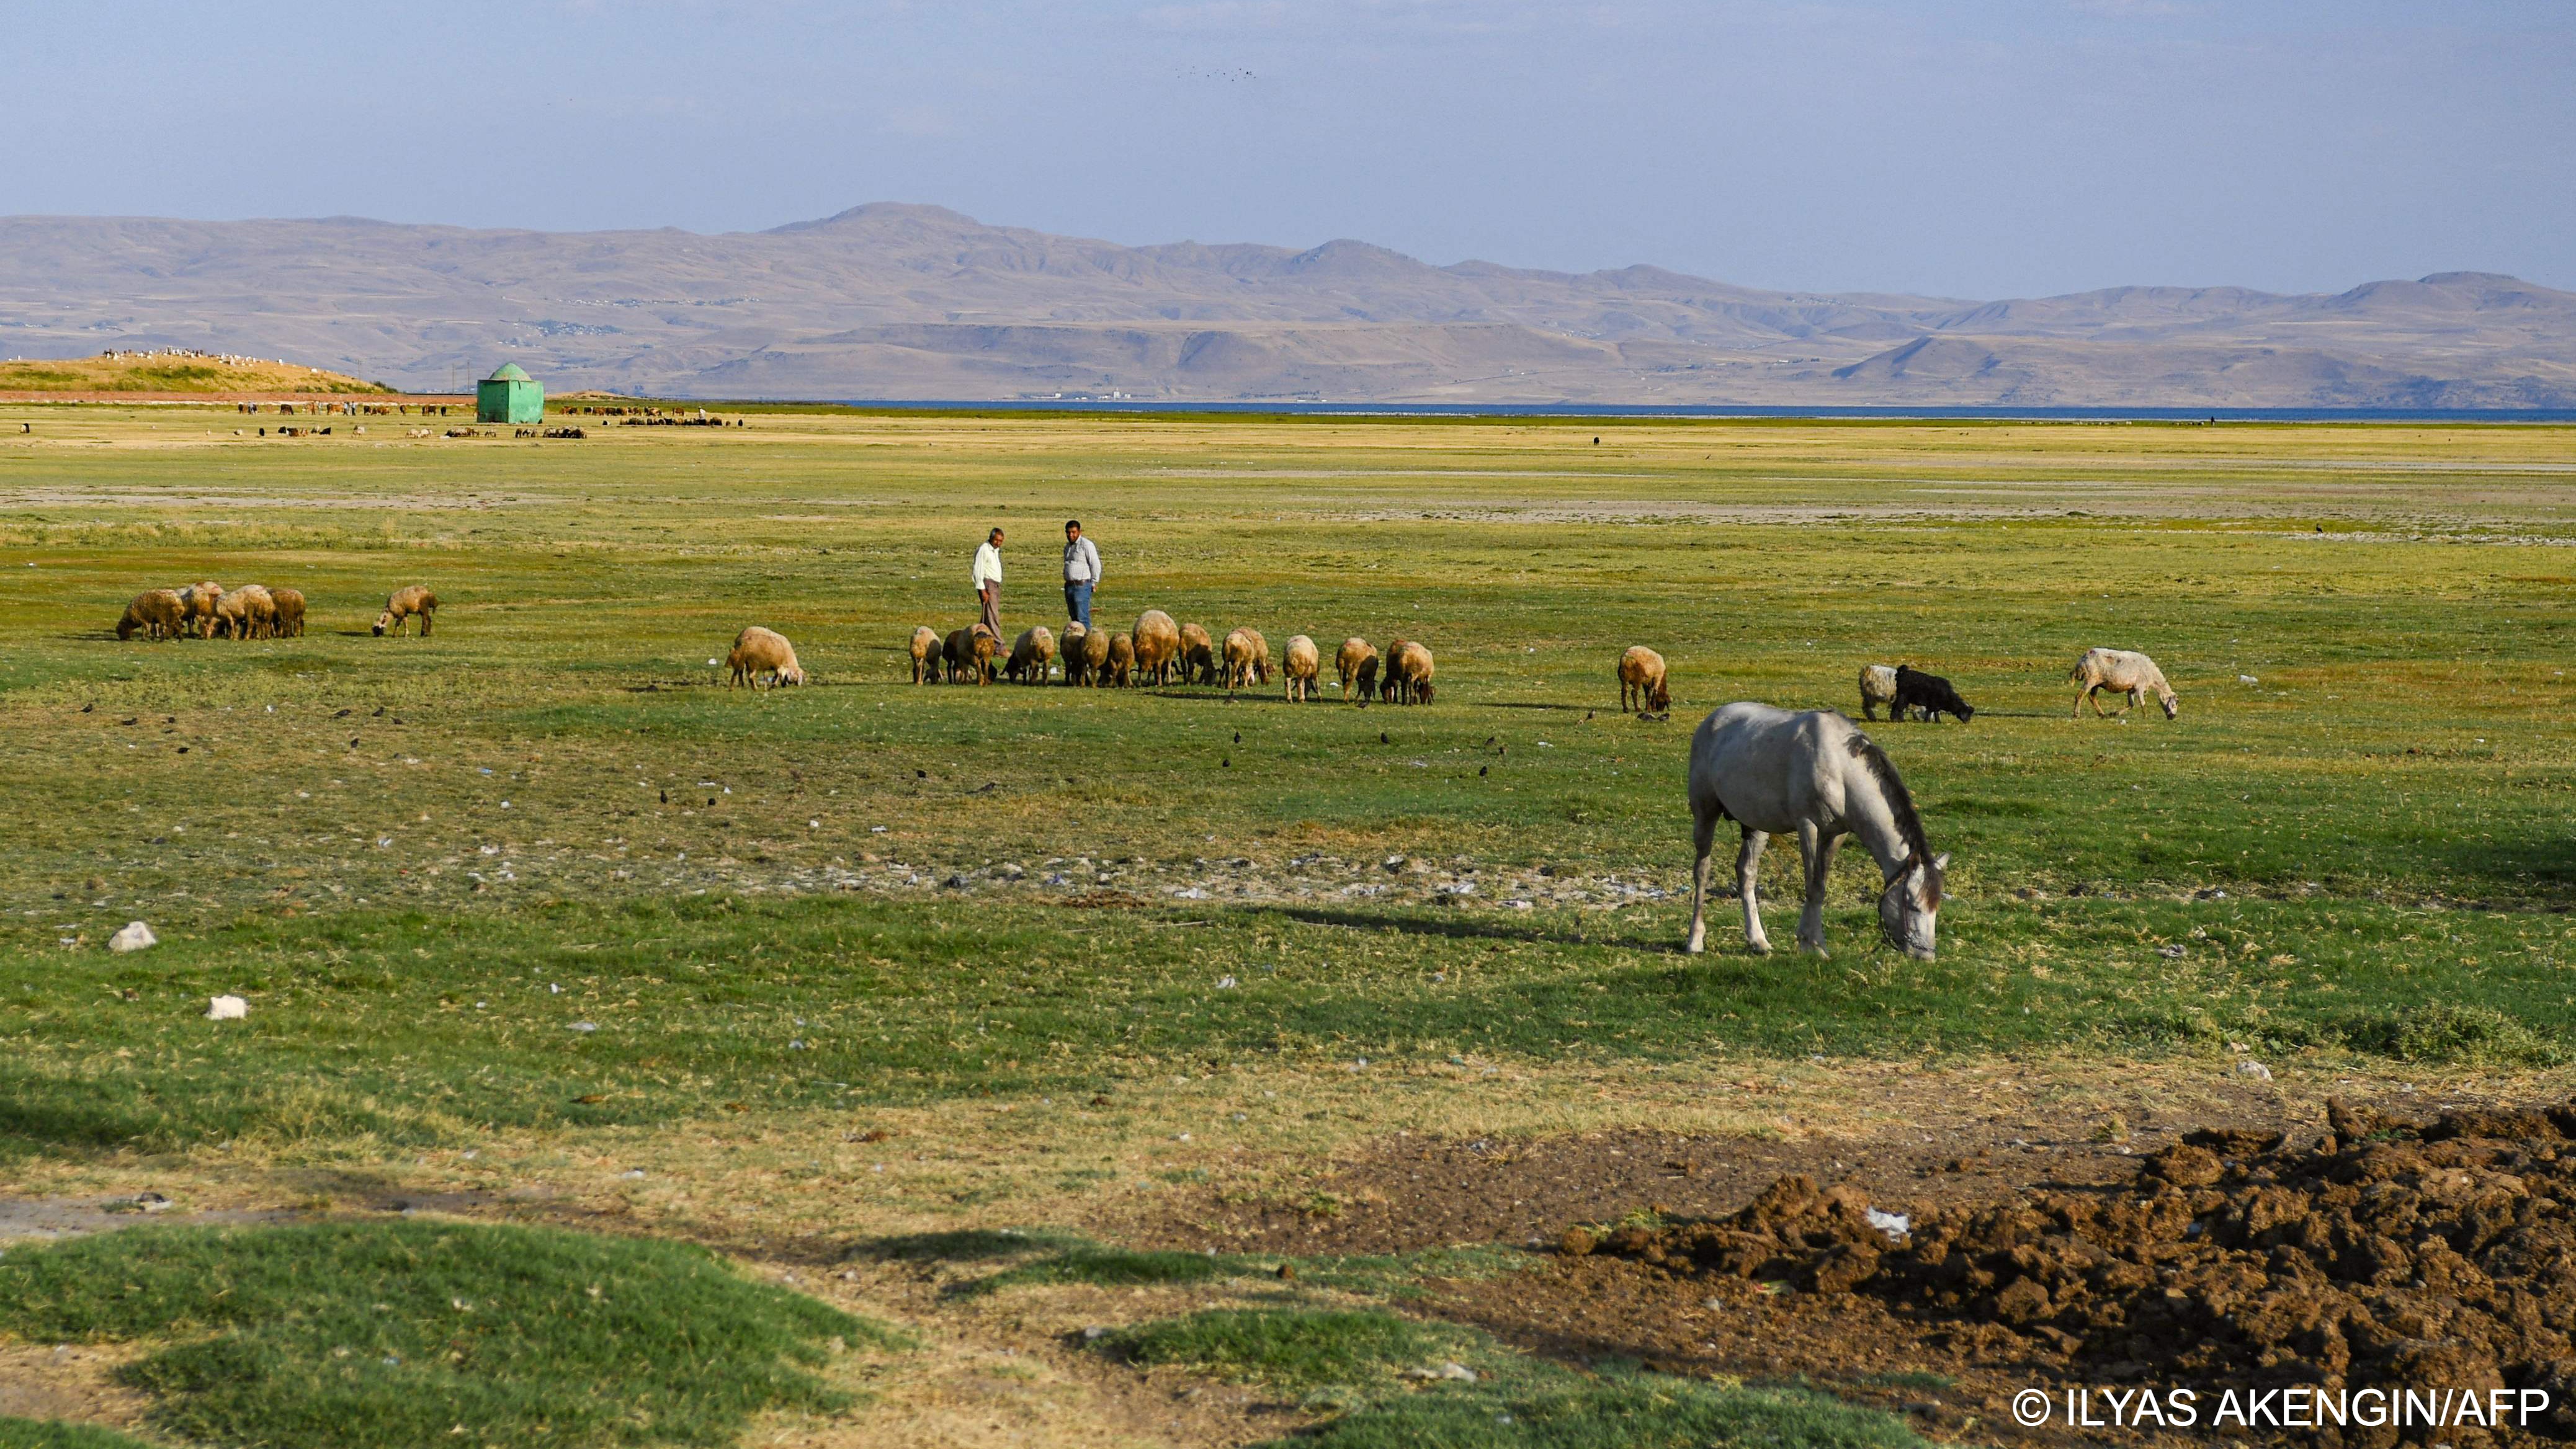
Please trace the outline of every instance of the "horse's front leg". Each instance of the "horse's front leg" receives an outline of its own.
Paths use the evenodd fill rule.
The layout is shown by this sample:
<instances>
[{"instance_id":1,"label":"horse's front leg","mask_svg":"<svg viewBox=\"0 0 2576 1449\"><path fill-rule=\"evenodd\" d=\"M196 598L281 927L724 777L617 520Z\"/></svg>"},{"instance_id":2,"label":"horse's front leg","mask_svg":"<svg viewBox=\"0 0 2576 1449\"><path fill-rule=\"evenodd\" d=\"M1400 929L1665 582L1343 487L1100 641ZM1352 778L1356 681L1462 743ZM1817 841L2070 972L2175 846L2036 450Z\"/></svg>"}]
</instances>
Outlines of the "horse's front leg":
<instances>
[{"instance_id":1,"label":"horse's front leg","mask_svg":"<svg viewBox=\"0 0 2576 1449\"><path fill-rule=\"evenodd\" d=\"M1701 954L1704 950L1706 928L1704 907L1711 870L1714 837L1719 815L1715 810L1704 811L1694 807L1694 850L1692 908L1685 948L1687 954Z\"/></svg>"},{"instance_id":2,"label":"horse's front leg","mask_svg":"<svg viewBox=\"0 0 2576 1449\"><path fill-rule=\"evenodd\" d=\"M1822 957L1826 956L1823 935L1823 912L1831 868L1842 838L1839 832L1827 834L1812 822L1800 822L1799 842L1806 875L1806 890L1797 938L1800 948Z\"/></svg>"},{"instance_id":3,"label":"horse's front leg","mask_svg":"<svg viewBox=\"0 0 2576 1449\"><path fill-rule=\"evenodd\" d=\"M1760 919L1757 892L1757 873L1758 863L1768 838L1765 833L1745 827L1737 865L1737 879L1748 945L1756 954L1769 954L1770 947Z\"/></svg>"}]
</instances>

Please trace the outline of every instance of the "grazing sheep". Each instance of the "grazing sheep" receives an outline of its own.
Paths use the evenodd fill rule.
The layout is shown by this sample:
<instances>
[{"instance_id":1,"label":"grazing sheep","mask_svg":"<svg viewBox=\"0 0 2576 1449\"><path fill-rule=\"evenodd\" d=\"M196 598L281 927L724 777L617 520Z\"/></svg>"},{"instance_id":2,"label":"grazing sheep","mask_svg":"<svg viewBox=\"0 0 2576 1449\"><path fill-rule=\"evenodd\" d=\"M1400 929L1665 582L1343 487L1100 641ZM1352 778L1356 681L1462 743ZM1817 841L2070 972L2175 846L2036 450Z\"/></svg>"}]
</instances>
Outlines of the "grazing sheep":
<instances>
[{"instance_id":1,"label":"grazing sheep","mask_svg":"<svg viewBox=\"0 0 2576 1449\"><path fill-rule=\"evenodd\" d=\"M1006 677L1026 684L1043 684L1048 680L1056 652L1054 633L1044 626L1032 626L1015 639L1004 670Z\"/></svg>"},{"instance_id":2,"label":"grazing sheep","mask_svg":"<svg viewBox=\"0 0 2576 1449\"><path fill-rule=\"evenodd\" d=\"M1312 639L1299 633L1288 640L1284 650L1282 671L1285 681L1286 698L1291 702L1309 701L1315 696L1320 670L1320 651Z\"/></svg>"},{"instance_id":3,"label":"grazing sheep","mask_svg":"<svg viewBox=\"0 0 2576 1449\"><path fill-rule=\"evenodd\" d=\"M1893 719L1893 704L1896 697L1896 668L1881 664L1863 665L1859 675L1859 687L1865 718L1874 721L1878 718L1876 708L1882 705L1890 706Z\"/></svg>"},{"instance_id":4,"label":"grazing sheep","mask_svg":"<svg viewBox=\"0 0 2576 1449\"><path fill-rule=\"evenodd\" d=\"M139 631L148 639L158 640L176 637L185 629L186 615L179 591L164 588L146 591L132 599L115 629L118 640L130 640Z\"/></svg>"},{"instance_id":5,"label":"grazing sheep","mask_svg":"<svg viewBox=\"0 0 2576 1449\"><path fill-rule=\"evenodd\" d=\"M276 611L273 597L262 585L245 584L224 594L217 602L217 631L237 640L265 637L273 630Z\"/></svg>"},{"instance_id":6,"label":"grazing sheep","mask_svg":"<svg viewBox=\"0 0 2576 1449\"><path fill-rule=\"evenodd\" d=\"M757 691L765 678L774 686L797 686L807 682L791 644L780 634L761 626L748 626L740 632L726 660L729 672L728 687L747 685Z\"/></svg>"},{"instance_id":7,"label":"grazing sheep","mask_svg":"<svg viewBox=\"0 0 2576 1449\"><path fill-rule=\"evenodd\" d=\"M401 635L406 619L418 615L420 637L427 638L431 633L434 614L440 602L426 586L414 585L398 590L390 596L372 631L378 637L390 632Z\"/></svg>"},{"instance_id":8,"label":"grazing sheep","mask_svg":"<svg viewBox=\"0 0 2576 1449\"><path fill-rule=\"evenodd\" d=\"M1218 681L1218 664L1211 636L1205 628L1195 622L1180 625L1177 661L1182 682L1212 684Z\"/></svg>"},{"instance_id":9,"label":"grazing sheep","mask_svg":"<svg viewBox=\"0 0 2576 1449\"><path fill-rule=\"evenodd\" d=\"M1162 685L1168 684L1172 667L1177 658L1181 640L1179 628L1169 615L1158 609L1148 609L1138 620L1130 636L1134 675L1138 681Z\"/></svg>"},{"instance_id":10,"label":"grazing sheep","mask_svg":"<svg viewBox=\"0 0 2576 1449\"><path fill-rule=\"evenodd\" d=\"M913 683L918 685L936 682L944 642L936 630L928 626L919 626L913 631L909 645Z\"/></svg>"},{"instance_id":11,"label":"grazing sheep","mask_svg":"<svg viewBox=\"0 0 2576 1449\"><path fill-rule=\"evenodd\" d=\"M1948 713L1964 723L1972 719L1975 710L1960 697L1947 679L1900 665L1896 669L1896 688L1892 707L1894 718L1905 719L1910 711L1919 711L1922 719L1928 722L1937 720L1942 713Z\"/></svg>"},{"instance_id":12,"label":"grazing sheep","mask_svg":"<svg viewBox=\"0 0 2576 1449\"><path fill-rule=\"evenodd\" d=\"M1094 687L1104 686L1110 682L1109 671L1113 655L1123 641L1123 637L1108 629L1085 627L1080 642L1080 656L1081 682ZM1069 640L1066 646L1068 663L1068 683L1073 682L1072 671L1073 643Z\"/></svg>"},{"instance_id":13,"label":"grazing sheep","mask_svg":"<svg viewBox=\"0 0 2576 1449\"><path fill-rule=\"evenodd\" d=\"M273 634L277 637L301 637L305 631L306 598L300 591L291 588L281 587L270 591L275 611Z\"/></svg>"},{"instance_id":14,"label":"grazing sheep","mask_svg":"<svg viewBox=\"0 0 2576 1449\"><path fill-rule=\"evenodd\" d=\"M1400 640L1393 643L1387 653L1387 662L1382 690L1392 702L1412 704L1429 704L1433 698L1434 659L1427 647L1409 640Z\"/></svg>"},{"instance_id":15,"label":"grazing sheep","mask_svg":"<svg viewBox=\"0 0 2576 1449\"><path fill-rule=\"evenodd\" d=\"M1380 696L1380 657L1372 650L1360 663L1355 676L1355 687L1358 691L1357 698L1363 702Z\"/></svg>"},{"instance_id":16,"label":"grazing sheep","mask_svg":"<svg viewBox=\"0 0 2576 1449\"><path fill-rule=\"evenodd\" d=\"M1352 637L1345 640L1337 654L1337 668L1341 688L1347 701L1356 703L1373 693L1377 669L1377 651L1362 638ZM1355 693L1355 687L1364 675L1368 684Z\"/></svg>"},{"instance_id":17,"label":"grazing sheep","mask_svg":"<svg viewBox=\"0 0 2576 1449\"><path fill-rule=\"evenodd\" d=\"M1640 644L1626 649L1618 662L1617 674L1621 687L1621 712L1629 712L1633 697L1636 711L1642 713L1661 713L1670 710L1666 662L1660 654Z\"/></svg>"},{"instance_id":18,"label":"grazing sheep","mask_svg":"<svg viewBox=\"0 0 2576 1449\"><path fill-rule=\"evenodd\" d=\"M1245 627L1230 631L1223 644L1224 685L1230 692L1238 688L1266 682L1270 671L1270 659L1266 639L1256 630Z\"/></svg>"},{"instance_id":19,"label":"grazing sheep","mask_svg":"<svg viewBox=\"0 0 2576 1449\"><path fill-rule=\"evenodd\" d=\"M967 628L952 631L945 640L944 653L950 683L957 683L963 675L971 675L973 682L979 686L990 682L993 676L993 658L998 649L997 638L979 622Z\"/></svg>"},{"instance_id":20,"label":"grazing sheep","mask_svg":"<svg viewBox=\"0 0 2576 1449\"><path fill-rule=\"evenodd\" d=\"M2095 695L2104 688L2126 695L2127 703L2120 714L2138 706L2148 692L2155 694L2168 720L2178 717L2178 698L2157 665L2143 653L2096 647L2087 651L2078 661L2068 678L2081 687L2069 715L2077 716L2084 702L2091 699L2098 717L2106 717Z\"/></svg>"},{"instance_id":21,"label":"grazing sheep","mask_svg":"<svg viewBox=\"0 0 2576 1449\"><path fill-rule=\"evenodd\" d=\"M177 591L182 604L184 616L181 632L183 636L192 631L202 638L212 638L216 620L216 606L223 592L220 585L210 580L189 585Z\"/></svg>"},{"instance_id":22,"label":"grazing sheep","mask_svg":"<svg viewBox=\"0 0 2576 1449\"><path fill-rule=\"evenodd\" d=\"M1064 684L1069 687L1082 684L1087 670L1086 642L1091 632L1081 621L1069 621L1060 641Z\"/></svg>"},{"instance_id":23,"label":"grazing sheep","mask_svg":"<svg viewBox=\"0 0 2576 1449\"><path fill-rule=\"evenodd\" d=\"M1105 665L1108 685L1125 689L1136 679L1137 657L1133 639L1127 635L1112 634L1108 638L1108 655Z\"/></svg>"}]
</instances>

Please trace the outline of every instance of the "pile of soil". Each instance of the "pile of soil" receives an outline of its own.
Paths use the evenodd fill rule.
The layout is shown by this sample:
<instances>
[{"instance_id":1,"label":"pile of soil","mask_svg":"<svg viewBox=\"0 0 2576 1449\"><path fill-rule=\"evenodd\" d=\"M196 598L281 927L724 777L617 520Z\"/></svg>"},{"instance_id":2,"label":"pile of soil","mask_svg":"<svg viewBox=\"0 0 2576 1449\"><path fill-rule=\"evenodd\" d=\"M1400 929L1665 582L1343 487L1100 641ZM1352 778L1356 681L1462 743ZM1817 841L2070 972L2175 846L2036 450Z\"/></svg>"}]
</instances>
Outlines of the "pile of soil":
<instances>
[{"instance_id":1,"label":"pile of soil","mask_svg":"<svg viewBox=\"0 0 2576 1449\"><path fill-rule=\"evenodd\" d=\"M2576 1438L2576 1146L2576 1104L2539 1110L2450 1112L2426 1123L2402 1123L2338 1101L2328 1103L2329 1135L2295 1147L2282 1134L2204 1130L2146 1156L2127 1188L2029 1191L2001 1204L1931 1208L1899 1230L1850 1185L1822 1189L1807 1175L1782 1177L1744 1210L1723 1218L1568 1231L1559 1246L1568 1256L1618 1255L1680 1277L1760 1280L1817 1297L1873 1299L1921 1332L1962 1334L1988 1355L2026 1350L2093 1382L2545 1389L2554 1407L2541 1433ZM2392 1431L2315 1431L2328 1443L2388 1443ZM2446 1429L2445 1443L2483 1437Z\"/></svg>"}]
</instances>

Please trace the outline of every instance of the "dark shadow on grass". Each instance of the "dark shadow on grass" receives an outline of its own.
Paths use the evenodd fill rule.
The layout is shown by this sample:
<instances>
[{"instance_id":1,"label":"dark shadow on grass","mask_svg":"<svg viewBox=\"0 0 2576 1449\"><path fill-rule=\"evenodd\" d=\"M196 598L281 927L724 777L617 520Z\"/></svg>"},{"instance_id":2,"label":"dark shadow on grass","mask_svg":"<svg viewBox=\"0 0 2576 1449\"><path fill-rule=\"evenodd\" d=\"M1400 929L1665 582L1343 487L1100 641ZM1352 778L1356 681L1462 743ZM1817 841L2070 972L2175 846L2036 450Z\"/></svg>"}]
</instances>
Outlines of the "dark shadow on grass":
<instances>
[{"instance_id":1,"label":"dark shadow on grass","mask_svg":"<svg viewBox=\"0 0 2576 1449\"><path fill-rule=\"evenodd\" d=\"M1680 955L1679 941L1650 940L1633 934L1595 935L1510 924L1475 913L1434 916L1380 915L1330 908L1265 904L1248 909L1310 924L1460 939L1485 939L1537 944L1605 946Z\"/></svg>"}]
</instances>

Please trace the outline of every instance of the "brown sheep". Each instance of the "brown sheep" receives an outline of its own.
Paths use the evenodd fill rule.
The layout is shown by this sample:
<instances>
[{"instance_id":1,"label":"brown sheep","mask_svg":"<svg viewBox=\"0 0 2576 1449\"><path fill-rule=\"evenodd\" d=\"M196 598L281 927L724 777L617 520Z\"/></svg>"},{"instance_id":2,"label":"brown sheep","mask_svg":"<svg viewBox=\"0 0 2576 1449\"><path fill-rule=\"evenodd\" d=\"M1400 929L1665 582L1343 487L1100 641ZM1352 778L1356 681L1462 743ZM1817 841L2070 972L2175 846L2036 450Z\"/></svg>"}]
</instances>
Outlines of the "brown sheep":
<instances>
[{"instance_id":1,"label":"brown sheep","mask_svg":"<svg viewBox=\"0 0 2576 1449\"><path fill-rule=\"evenodd\" d=\"M189 585L177 591L182 603L184 617L182 635L192 632L203 638L212 638L216 622L216 608L223 592L220 585L210 580Z\"/></svg>"},{"instance_id":2,"label":"brown sheep","mask_svg":"<svg viewBox=\"0 0 2576 1449\"><path fill-rule=\"evenodd\" d=\"M1137 679L1137 656L1133 639L1128 635L1109 635L1108 657L1106 662L1107 684L1113 687L1125 688Z\"/></svg>"},{"instance_id":3,"label":"brown sheep","mask_svg":"<svg viewBox=\"0 0 2576 1449\"><path fill-rule=\"evenodd\" d=\"M1107 684L1110 663L1122 637L1110 630L1086 626L1081 643L1083 682L1095 687Z\"/></svg>"},{"instance_id":4,"label":"brown sheep","mask_svg":"<svg viewBox=\"0 0 2576 1449\"><path fill-rule=\"evenodd\" d=\"M217 602L217 631L237 640L267 637L273 629L276 611L273 597L262 585L245 584L224 594Z\"/></svg>"},{"instance_id":5,"label":"brown sheep","mask_svg":"<svg viewBox=\"0 0 2576 1449\"><path fill-rule=\"evenodd\" d=\"M300 591L291 588L281 587L270 591L275 611L273 634L277 637L301 637L305 631L306 598Z\"/></svg>"},{"instance_id":6,"label":"brown sheep","mask_svg":"<svg viewBox=\"0 0 2576 1449\"><path fill-rule=\"evenodd\" d=\"M1270 671L1270 658L1266 639L1256 630L1246 627L1232 630L1226 637L1223 648L1224 685L1230 692L1238 688L1266 682Z\"/></svg>"},{"instance_id":7,"label":"brown sheep","mask_svg":"<svg viewBox=\"0 0 2576 1449\"><path fill-rule=\"evenodd\" d=\"M1205 628L1195 622L1180 625L1177 663L1182 683L1215 684L1218 677L1218 663L1212 638Z\"/></svg>"},{"instance_id":8,"label":"brown sheep","mask_svg":"<svg viewBox=\"0 0 2576 1449\"><path fill-rule=\"evenodd\" d=\"M1384 689L1396 703L1429 704L1434 694L1432 681L1434 666L1433 656L1427 647L1411 641L1398 641L1388 650Z\"/></svg>"},{"instance_id":9,"label":"brown sheep","mask_svg":"<svg viewBox=\"0 0 2576 1449\"><path fill-rule=\"evenodd\" d=\"M936 682L944 642L938 632L927 626L919 626L913 632L909 645L912 664L912 682L917 685Z\"/></svg>"},{"instance_id":10,"label":"brown sheep","mask_svg":"<svg viewBox=\"0 0 2576 1449\"><path fill-rule=\"evenodd\" d=\"M426 586L412 585L398 590L390 596L372 631L377 636L385 636L389 631L400 636L406 620L415 615L419 618L419 635L425 639L431 633L434 614L440 603L436 597Z\"/></svg>"},{"instance_id":11,"label":"brown sheep","mask_svg":"<svg viewBox=\"0 0 2576 1449\"><path fill-rule=\"evenodd\" d=\"M1284 650L1282 674L1285 680L1286 698L1291 702L1310 701L1314 696L1320 671L1320 651L1312 639L1299 633L1288 640Z\"/></svg>"},{"instance_id":12,"label":"brown sheep","mask_svg":"<svg viewBox=\"0 0 2576 1449\"><path fill-rule=\"evenodd\" d=\"M1670 699L1666 681L1666 664L1662 655L1641 645L1628 648L1618 661L1617 674L1621 688L1620 708L1622 713L1630 712L1632 697L1638 713L1664 713L1670 710Z\"/></svg>"},{"instance_id":13,"label":"brown sheep","mask_svg":"<svg viewBox=\"0 0 2576 1449\"><path fill-rule=\"evenodd\" d=\"M1032 626L1015 639L1004 670L1005 676L1026 684L1044 684L1050 676L1050 669L1056 655L1056 642L1052 632L1044 626Z\"/></svg>"},{"instance_id":14,"label":"brown sheep","mask_svg":"<svg viewBox=\"0 0 2576 1449\"><path fill-rule=\"evenodd\" d=\"M116 628L118 640L130 640L139 631L148 639L157 640L178 637L186 627L186 616L179 592L167 588L147 591L135 597L126 608Z\"/></svg>"},{"instance_id":15,"label":"brown sheep","mask_svg":"<svg viewBox=\"0 0 2576 1449\"><path fill-rule=\"evenodd\" d=\"M993 676L993 657L998 651L998 640L979 622L967 628L952 631L946 638L943 651L949 683L955 683L968 676L979 686L988 683Z\"/></svg>"},{"instance_id":16,"label":"brown sheep","mask_svg":"<svg viewBox=\"0 0 2576 1449\"><path fill-rule=\"evenodd\" d=\"M791 644L780 634L761 626L749 626L741 631L725 661L729 672L728 687L747 685L757 691L765 678L774 686L797 686L807 682Z\"/></svg>"},{"instance_id":17,"label":"brown sheep","mask_svg":"<svg viewBox=\"0 0 2576 1449\"><path fill-rule=\"evenodd\" d=\"M1170 616L1159 609L1148 609L1138 620L1130 636L1133 675L1138 683L1168 684L1172 667L1178 655L1181 633Z\"/></svg>"},{"instance_id":18,"label":"brown sheep","mask_svg":"<svg viewBox=\"0 0 2576 1449\"><path fill-rule=\"evenodd\" d=\"M1091 632L1078 620L1070 620L1060 640L1060 655L1062 662L1064 683L1069 687L1082 684L1087 671L1086 642Z\"/></svg>"},{"instance_id":19,"label":"brown sheep","mask_svg":"<svg viewBox=\"0 0 2576 1449\"><path fill-rule=\"evenodd\" d=\"M1345 639L1337 656L1337 667L1341 687L1346 701L1356 703L1372 695L1377 674L1378 658L1376 649L1359 636Z\"/></svg>"}]
</instances>

